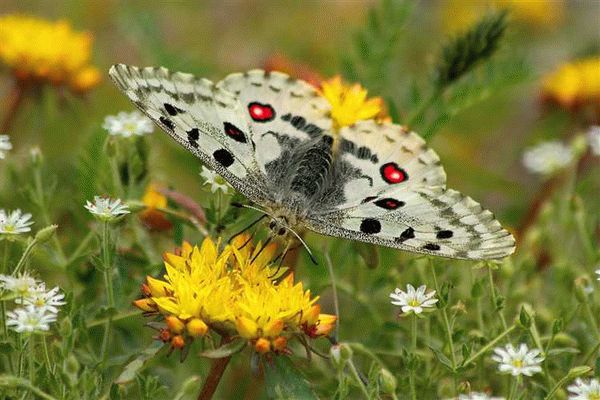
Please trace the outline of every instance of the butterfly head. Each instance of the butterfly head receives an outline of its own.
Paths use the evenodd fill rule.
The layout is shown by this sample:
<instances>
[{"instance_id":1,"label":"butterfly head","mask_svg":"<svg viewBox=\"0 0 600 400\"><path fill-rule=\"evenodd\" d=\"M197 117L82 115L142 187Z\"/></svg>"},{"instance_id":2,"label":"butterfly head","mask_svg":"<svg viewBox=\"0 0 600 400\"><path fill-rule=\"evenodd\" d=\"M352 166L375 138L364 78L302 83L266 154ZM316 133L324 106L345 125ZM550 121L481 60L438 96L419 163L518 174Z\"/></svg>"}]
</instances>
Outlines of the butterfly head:
<instances>
[{"instance_id":1,"label":"butterfly head","mask_svg":"<svg viewBox=\"0 0 600 400\"><path fill-rule=\"evenodd\" d=\"M274 236L283 236L287 235L289 223L287 218L284 216L274 216L269 223L269 228Z\"/></svg>"}]
</instances>

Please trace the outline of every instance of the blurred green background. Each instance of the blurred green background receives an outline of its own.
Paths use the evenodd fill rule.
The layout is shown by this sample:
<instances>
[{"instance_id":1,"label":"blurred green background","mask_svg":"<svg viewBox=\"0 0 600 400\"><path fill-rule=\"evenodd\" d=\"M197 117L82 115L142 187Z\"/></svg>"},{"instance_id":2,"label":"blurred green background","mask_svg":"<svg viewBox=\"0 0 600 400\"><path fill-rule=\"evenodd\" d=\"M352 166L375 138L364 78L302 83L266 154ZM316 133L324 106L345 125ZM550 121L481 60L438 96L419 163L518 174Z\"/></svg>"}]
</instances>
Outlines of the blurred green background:
<instances>
[{"instance_id":1,"label":"blurred green background","mask_svg":"<svg viewBox=\"0 0 600 400\"><path fill-rule=\"evenodd\" d=\"M491 1L431 1L411 2L397 29L393 25L373 42L364 41L361 32L377 30L369 16L369 9L378 5L376 1L63 1L2 0L0 14L23 13L54 20L67 19L75 29L89 31L94 35L93 62L103 73L103 83L83 97L45 87L39 96L27 98L17 117L10 133L14 148L11 154L13 177L23 170L32 145L42 148L51 180L58 185L49 204L67 247L75 247L88 216L83 217L83 201L91 197L77 167L82 151L90 146L106 115L134 108L109 80L106 71L114 63L163 66L217 80L232 72L278 65L327 77L341 74L350 82L358 80L375 96L384 97L396 122L402 122L426 92L432 77L431 70L446 40L466 28L491 5ZM570 138L585 131L592 121L543 102L542 77L571 60L597 55L600 50L599 32L600 2L540 1L507 2L513 5L508 32L498 51L493 79L482 78L479 92L444 120L431 136L430 145L438 152L448 175L448 186L468 194L496 213L499 220L511 230L518 228L544 182L521 166L523 149L540 141ZM359 257L350 257L336 264L336 273L343 277L341 298L342 316L349 314L358 300L357 315L342 320L341 337L376 347L393 343L393 334L375 329L395 317L386 305L389 288L404 272L398 269L375 273L359 265ZM158 130L148 138L150 179L172 187L208 206L211 197L198 178L200 162ZM245 398L253 398L261 389L249 382L248 359L241 356L226 376L230 385L222 385L222 395L227 398L247 386ZM207 364L191 360L181 366L173 359L168 365L156 362L153 370L169 387L176 387L191 371L203 371ZM153 332L141 327L142 317L120 323L121 346L136 349L149 343ZM323 292L323 307L330 308L331 300L326 269L305 263L300 275L317 294ZM10 179L0 183L0 205L5 208L23 207L23 197L13 188L20 183ZM591 165L586 163L578 185L592 199L600 189L597 172L589 173ZM137 295L135 289L145 273L159 273L159 259L155 265L130 271L130 297L121 300L123 306ZM335 386L324 362L307 368L325 392ZM409 257L384 249L381 262L385 268ZM5 98L13 82L9 71L0 75L0 100ZM350 246L342 241L332 241L334 263ZM533 301L532 289L542 290L539 281L517 295ZM446 279L458 281L466 275L460 268L452 269ZM412 126L418 131L432 129L432 121ZM600 203L589 202L591 215L600 214ZM319 248L319 237L309 235L308 242ZM77 294L93 304L94 293ZM377 289L377 301L371 304L370 297ZM52 274L43 264L38 268Z\"/></svg>"}]
</instances>

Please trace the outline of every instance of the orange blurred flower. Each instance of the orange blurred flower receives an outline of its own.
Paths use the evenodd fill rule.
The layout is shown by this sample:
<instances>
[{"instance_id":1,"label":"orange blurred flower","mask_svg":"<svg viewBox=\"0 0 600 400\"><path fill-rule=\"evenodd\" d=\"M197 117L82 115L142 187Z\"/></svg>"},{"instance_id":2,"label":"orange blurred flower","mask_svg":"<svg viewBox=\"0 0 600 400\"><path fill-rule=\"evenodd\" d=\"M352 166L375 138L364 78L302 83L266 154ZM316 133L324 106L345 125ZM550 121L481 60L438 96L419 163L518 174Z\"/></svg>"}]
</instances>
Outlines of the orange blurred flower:
<instances>
[{"instance_id":1,"label":"orange blurred flower","mask_svg":"<svg viewBox=\"0 0 600 400\"><path fill-rule=\"evenodd\" d=\"M144 195L142 199L143 203L147 208L139 214L140 219L148 229L156 231L164 231L172 228L172 223L166 217L164 213L158 210L158 208L167 208L167 197L157 190L160 188L155 184L151 182L147 187Z\"/></svg>"}]
</instances>

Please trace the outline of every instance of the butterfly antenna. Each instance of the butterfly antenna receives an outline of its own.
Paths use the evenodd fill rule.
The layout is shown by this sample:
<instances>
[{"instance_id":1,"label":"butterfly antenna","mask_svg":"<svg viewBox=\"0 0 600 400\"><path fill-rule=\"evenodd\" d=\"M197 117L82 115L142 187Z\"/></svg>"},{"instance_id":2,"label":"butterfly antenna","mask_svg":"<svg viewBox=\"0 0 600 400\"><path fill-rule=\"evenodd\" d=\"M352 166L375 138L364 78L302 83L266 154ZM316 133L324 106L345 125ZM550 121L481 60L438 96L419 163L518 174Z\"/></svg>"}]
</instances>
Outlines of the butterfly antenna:
<instances>
[{"instance_id":1,"label":"butterfly antenna","mask_svg":"<svg viewBox=\"0 0 600 400\"><path fill-rule=\"evenodd\" d=\"M236 233L229 239L227 243L231 243L232 240L255 225L267 216L268 215L264 214L254 221ZM244 247L246 243L247 244L246 242L244 245Z\"/></svg>"},{"instance_id":2,"label":"butterfly antenna","mask_svg":"<svg viewBox=\"0 0 600 400\"><path fill-rule=\"evenodd\" d=\"M272 239L272 236L269 236L265 241L265 242L258 251L252 258L250 262L251 263L253 263L258 257L262 252L268 245Z\"/></svg>"},{"instance_id":3,"label":"butterfly antenna","mask_svg":"<svg viewBox=\"0 0 600 400\"><path fill-rule=\"evenodd\" d=\"M315 257L309 247L303 239L292 229L288 227L288 228L306 249L312 262L316 265L318 265L318 263Z\"/></svg>"}]
</instances>

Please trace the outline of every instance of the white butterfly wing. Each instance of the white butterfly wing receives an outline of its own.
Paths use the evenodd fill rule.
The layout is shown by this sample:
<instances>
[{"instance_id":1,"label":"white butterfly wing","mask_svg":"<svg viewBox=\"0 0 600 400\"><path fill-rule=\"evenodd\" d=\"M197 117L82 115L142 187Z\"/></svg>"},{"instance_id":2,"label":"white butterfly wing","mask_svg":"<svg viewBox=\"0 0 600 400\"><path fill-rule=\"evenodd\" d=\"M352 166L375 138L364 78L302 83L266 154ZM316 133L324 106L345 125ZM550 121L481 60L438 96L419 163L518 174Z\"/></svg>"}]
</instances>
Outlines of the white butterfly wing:
<instances>
[{"instance_id":1,"label":"white butterfly wing","mask_svg":"<svg viewBox=\"0 0 600 400\"><path fill-rule=\"evenodd\" d=\"M256 148L256 159L262 172L271 178L271 182L278 182L282 171L293 169L293 166L286 164L292 157L296 148L303 143L319 138L323 133L331 128L330 106L327 100L320 96L315 87L303 81L294 79L283 73L277 72L266 72L262 70L253 70L248 72L231 74L217 84L217 86L235 94L238 98L250 123Z\"/></svg>"},{"instance_id":2,"label":"white butterfly wing","mask_svg":"<svg viewBox=\"0 0 600 400\"><path fill-rule=\"evenodd\" d=\"M172 72L162 67L151 67L141 68L119 64L111 67L109 74L116 84L142 112L147 115L174 139L222 176L236 189L253 201L261 201L269 197L265 190L264 176L261 172L254 154L251 126L245 116L245 110L235 95L205 79L197 79L191 74Z\"/></svg>"},{"instance_id":3,"label":"white butterfly wing","mask_svg":"<svg viewBox=\"0 0 600 400\"><path fill-rule=\"evenodd\" d=\"M502 258L514 252L514 240L511 234L504 230L490 211L485 210L474 200L454 190L445 188L445 173L435 152L427 147L423 139L397 125L386 123L381 124L371 120L361 122L341 130L339 160L349 163L360 171L359 177L343 183L344 200L332 210L316 211L305 222L307 227L319 233L372 243L415 252L462 259L491 259Z\"/></svg>"}]
</instances>

